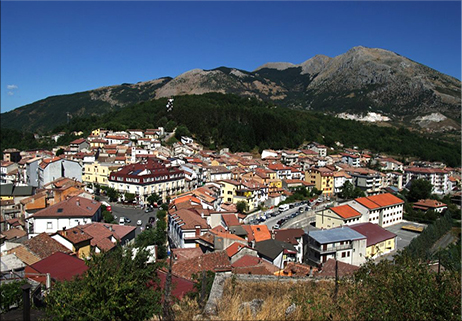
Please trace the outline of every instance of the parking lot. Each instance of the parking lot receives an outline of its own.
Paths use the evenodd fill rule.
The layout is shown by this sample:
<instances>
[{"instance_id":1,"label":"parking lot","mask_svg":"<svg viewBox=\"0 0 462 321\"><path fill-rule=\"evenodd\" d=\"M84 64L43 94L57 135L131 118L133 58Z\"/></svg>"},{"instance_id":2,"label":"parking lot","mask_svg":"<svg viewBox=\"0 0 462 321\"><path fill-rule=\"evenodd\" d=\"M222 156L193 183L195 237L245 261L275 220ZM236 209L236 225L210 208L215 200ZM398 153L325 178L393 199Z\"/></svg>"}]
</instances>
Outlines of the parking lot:
<instances>
[{"instance_id":1,"label":"parking lot","mask_svg":"<svg viewBox=\"0 0 462 321\"><path fill-rule=\"evenodd\" d=\"M157 211L159 209L155 209L151 212L146 213L144 209L137 207L122 205L114 203L111 203L112 212L118 225L120 217L126 217L132 222L124 224L130 226L135 226L136 228L135 235L137 235L145 229L148 222L149 217L156 217ZM140 219L142 223L139 227L136 222Z\"/></svg>"},{"instance_id":2,"label":"parking lot","mask_svg":"<svg viewBox=\"0 0 462 321\"><path fill-rule=\"evenodd\" d=\"M412 225L418 227L427 227L425 226L427 225L414 222L407 221L403 220L402 222L386 228L385 229L397 235L397 250L401 250L405 247L409 245L413 238L417 237L421 233L405 230L402 229L402 226L407 225Z\"/></svg>"}]
</instances>

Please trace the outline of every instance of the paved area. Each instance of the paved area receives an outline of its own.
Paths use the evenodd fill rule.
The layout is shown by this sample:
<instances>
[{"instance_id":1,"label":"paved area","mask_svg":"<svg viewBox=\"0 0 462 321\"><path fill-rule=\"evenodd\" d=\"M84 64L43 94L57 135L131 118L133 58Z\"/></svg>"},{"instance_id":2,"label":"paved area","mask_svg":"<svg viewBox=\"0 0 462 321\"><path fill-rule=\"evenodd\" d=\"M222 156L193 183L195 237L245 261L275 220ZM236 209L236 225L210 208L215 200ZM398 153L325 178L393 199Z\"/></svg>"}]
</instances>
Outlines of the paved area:
<instances>
[{"instance_id":1,"label":"paved area","mask_svg":"<svg viewBox=\"0 0 462 321\"><path fill-rule=\"evenodd\" d=\"M156 209L152 212L145 213L144 209L138 207L136 208L132 206L127 206L114 203L110 203L112 208L112 212L114 216L117 223L119 222L119 217L127 217L132 221L126 225L132 226L136 226L137 228L135 232L136 236L144 230L150 216L155 217L158 209ZM143 225L137 226L137 220L141 220Z\"/></svg>"},{"instance_id":2,"label":"paved area","mask_svg":"<svg viewBox=\"0 0 462 321\"><path fill-rule=\"evenodd\" d=\"M403 220L403 221L399 223L389 227L386 227L385 229L397 235L397 250L400 250L409 245L412 240L413 239L419 235L421 233L405 230L402 229L402 226L407 225L412 225L418 227L424 227L424 228L428 225L419 223Z\"/></svg>"}]
</instances>

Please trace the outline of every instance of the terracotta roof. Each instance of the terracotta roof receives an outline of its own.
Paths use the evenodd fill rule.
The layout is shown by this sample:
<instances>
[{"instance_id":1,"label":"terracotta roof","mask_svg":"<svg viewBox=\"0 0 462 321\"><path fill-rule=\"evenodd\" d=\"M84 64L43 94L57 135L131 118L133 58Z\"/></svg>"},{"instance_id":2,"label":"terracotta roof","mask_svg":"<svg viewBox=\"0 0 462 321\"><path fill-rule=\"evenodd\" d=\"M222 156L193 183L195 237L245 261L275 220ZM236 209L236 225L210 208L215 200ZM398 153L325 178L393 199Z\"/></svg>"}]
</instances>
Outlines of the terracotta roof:
<instances>
[{"instance_id":1,"label":"terracotta roof","mask_svg":"<svg viewBox=\"0 0 462 321\"><path fill-rule=\"evenodd\" d=\"M173 264L172 269L173 273L184 278L191 280L193 274L200 272L204 270L217 272L222 271L231 271L231 265L228 256L225 251L214 251L216 252L207 253L195 258L178 261Z\"/></svg>"},{"instance_id":2,"label":"terracotta roof","mask_svg":"<svg viewBox=\"0 0 462 321\"><path fill-rule=\"evenodd\" d=\"M44 217L85 217L90 218L94 216L101 206L100 202L81 197L73 197L69 199L58 203L35 213L33 217L37 218Z\"/></svg>"},{"instance_id":3,"label":"terracotta roof","mask_svg":"<svg viewBox=\"0 0 462 321\"><path fill-rule=\"evenodd\" d=\"M371 246L392 238L396 237L397 235L384 229L378 225L368 222L364 222L366 223L361 223L357 224L349 225L350 228L367 237L367 247Z\"/></svg>"},{"instance_id":4,"label":"terracotta roof","mask_svg":"<svg viewBox=\"0 0 462 321\"><path fill-rule=\"evenodd\" d=\"M15 254L18 258L19 259L27 265L31 265L41 260L41 258L36 255L35 255L30 251L23 245L22 244L20 245L7 251L7 254Z\"/></svg>"},{"instance_id":5,"label":"terracotta roof","mask_svg":"<svg viewBox=\"0 0 462 321\"><path fill-rule=\"evenodd\" d=\"M321 270L316 273L315 272L315 277L323 277L330 278L335 277L335 260L333 259L328 259L322 266L322 270ZM355 271L359 269L359 267L346 263L339 261L338 262L338 276L341 277L352 275Z\"/></svg>"},{"instance_id":6,"label":"terracotta roof","mask_svg":"<svg viewBox=\"0 0 462 321\"><path fill-rule=\"evenodd\" d=\"M245 255L239 259L232 264L232 266L233 268L238 267L250 266L254 266L258 264L262 261L264 261L260 258L255 256L247 255Z\"/></svg>"},{"instance_id":7,"label":"terracotta roof","mask_svg":"<svg viewBox=\"0 0 462 321\"><path fill-rule=\"evenodd\" d=\"M5 231L1 232L5 237L6 240L9 240L23 237L27 235L27 232L23 230L16 228L12 228L12 229Z\"/></svg>"},{"instance_id":8,"label":"terracotta roof","mask_svg":"<svg viewBox=\"0 0 462 321\"><path fill-rule=\"evenodd\" d=\"M61 244L52 238L44 232L24 242L23 245L27 247L30 251L42 259L43 259L57 252L70 253L71 251Z\"/></svg>"},{"instance_id":9,"label":"terracotta roof","mask_svg":"<svg viewBox=\"0 0 462 321\"><path fill-rule=\"evenodd\" d=\"M172 249L172 252L176 261L180 261L194 258L198 257L203 254L202 250L198 247L196 248L178 248Z\"/></svg>"},{"instance_id":10,"label":"terracotta roof","mask_svg":"<svg viewBox=\"0 0 462 321\"><path fill-rule=\"evenodd\" d=\"M228 227L233 226L241 225L238 220L236 216L237 215L231 214L223 214L222 216L223 220Z\"/></svg>"},{"instance_id":11,"label":"terracotta roof","mask_svg":"<svg viewBox=\"0 0 462 321\"><path fill-rule=\"evenodd\" d=\"M83 242L91 240L93 237L86 233L79 227L75 227L73 228L67 229L64 231L61 230L57 232L60 235L69 241L73 244L77 244Z\"/></svg>"},{"instance_id":12,"label":"terracotta roof","mask_svg":"<svg viewBox=\"0 0 462 321\"><path fill-rule=\"evenodd\" d=\"M58 281L71 280L74 276L82 274L89 268L86 266L84 261L76 257L60 252L56 252L48 257L30 266L40 273L50 273L51 278L58 280Z\"/></svg>"},{"instance_id":13,"label":"terracotta roof","mask_svg":"<svg viewBox=\"0 0 462 321\"><path fill-rule=\"evenodd\" d=\"M87 141L83 138L79 138L71 142L69 143L71 144L80 144L84 142L85 142Z\"/></svg>"},{"instance_id":14,"label":"terracotta roof","mask_svg":"<svg viewBox=\"0 0 462 321\"><path fill-rule=\"evenodd\" d=\"M266 240L271 239L271 234L267 226L265 225L250 225L255 240L256 242L260 242Z\"/></svg>"},{"instance_id":15,"label":"terracotta roof","mask_svg":"<svg viewBox=\"0 0 462 321\"><path fill-rule=\"evenodd\" d=\"M348 205L340 205L342 206L338 206L330 208L332 211L344 219L361 216L361 213L356 210L355 209Z\"/></svg>"},{"instance_id":16,"label":"terracotta roof","mask_svg":"<svg viewBox=\"0 0 462 321\"><path fill-rule=\"evenodd\" d=\"M358 202L366 207L370 209L375 209L377 208L389 206L396 205L404 203L404 201L397 197L389 193L383 193L385 194L372 195L374 196L363 197L355 199Z\"/></svg>"},{"instance_id":17,"label":"terracotta roof","mask_svg":"<svg viewBox=\"0 0 462 321\"><path fill-rule=\"evenodd\" d=\"M313 268L308 265L294 262L288 262L285 268L281 271L280 275L283 276L288 276L305 277L310 275L310 270Z\"/></svg>"},{"instance_id":18,"label":"terracotta roof","mask_svg":"<svg viewBox=\"0 0 462 321\"><path fill-rule=\"evenodd\" d=\"M414 203L414 206L418 206L422 207L433 208L445 207L448 205L446 204L436 200L429 199L425 199L423 200L419 200L419 201Z\"/></svg>"},{"instance_id":19,"label":"terracotta roof","mask_svg":"<svg viewBox=\"0 0 462 321\"><path fill-rule=\"evenodd\" d=\"M240 251L240 249L242 249L244 247L251 248L238 242L235 242L226 248L226 252L230 258Z\"/></svg>"},{"instance_id":20,"label":"terracotta roof","mask_svg":"<svg viewBox=\"0 0 462 321\"><path fill-rule=\"evenodd\" d=\"M285 229L275 230L274 233L274 238L277 240L284 242L290 243L296 245L298 244L297 238L302 238L305 233L306 232L302 229L298 228L295 228L291 229Z\"/></svg>"},{"instance_id":21,"label":"terracotta roof","mask_svg":"<svg viewBox=\"0 0 462 321\"><path fill-rule=\"evenodd\" d=\"M170 214L171 218L172 219L176 219L180 224L185 223L179 227L184 230L187 229L195 229L197 225L204 229L209 227L206 220L200 216L200 215L193 211L186 209L181 209Z\"/></svg>"}]
</instances>

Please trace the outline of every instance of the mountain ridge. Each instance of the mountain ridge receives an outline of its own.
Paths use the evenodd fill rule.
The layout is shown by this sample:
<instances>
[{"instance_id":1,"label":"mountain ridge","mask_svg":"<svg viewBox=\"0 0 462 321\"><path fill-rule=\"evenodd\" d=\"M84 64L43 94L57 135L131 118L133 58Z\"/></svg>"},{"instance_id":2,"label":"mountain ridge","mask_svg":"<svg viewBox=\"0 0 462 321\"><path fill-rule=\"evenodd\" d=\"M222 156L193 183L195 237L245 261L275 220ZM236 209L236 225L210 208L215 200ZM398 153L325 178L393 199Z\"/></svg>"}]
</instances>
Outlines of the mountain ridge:
<instances>
[{"instance_id":1,"label":"mountain ridge","mask_svg":"<svg viewBox=\"0 0 462 321\"><path fill-rule=\"evenodd\" d=\"M352 48L345 53L331 58L324 55L317 55L299 64L287 62L274 62L266 63L252 71L222 66L211 70L193 69L174 77L164 77L134 84L125 84L102 87L78 93L52 96L2 114L1 127L47 132L55 125L64 123L68 120L67 112L72 116L98 115L152 99L185 95L198 95L212 92L236 94L240 96L255 98L291 108L320 111L333 114L343 113L362 114L373 112L384 114L395 121L409 122L415 118L438 112L460 124L460 80L437 71L394 52L383 49L358 46Z\"/></svg>"}]
</instances>

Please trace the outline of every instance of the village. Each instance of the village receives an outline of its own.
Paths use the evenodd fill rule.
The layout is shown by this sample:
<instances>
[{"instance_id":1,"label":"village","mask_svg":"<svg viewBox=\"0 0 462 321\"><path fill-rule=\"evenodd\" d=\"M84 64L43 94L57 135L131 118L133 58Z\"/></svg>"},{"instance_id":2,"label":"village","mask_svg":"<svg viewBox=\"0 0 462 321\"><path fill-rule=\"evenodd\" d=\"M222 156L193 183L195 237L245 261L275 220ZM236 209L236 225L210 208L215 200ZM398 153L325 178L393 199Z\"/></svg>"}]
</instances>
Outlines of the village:
<instances>
[{"instance_id":1,"label":"village","mask_svg":"<svg viewBox=\"0 0 462 321\"><path fill-rule=\"evenodd\" d=\"M431 193L441 197L449 195L453 203L460 205L460 168L451 168L442 163L413 161L406 165L387 155L379 155L355 148L343 148L340 141L336 146L325 146L312 141L298 150L263 150L260 154L244 152L231 153L228 149L213 151L205 149L192 138L184 136L169 147L164 142L176 133L158 129L116 131L96 129L87 137L77 138L67 146L58 146L52 150L20 151L16 149L4 149L1 165L1 245L2 279L29 278L48 290L55 281L69 280L87 270L84 260L90 258L92 253L110 251L119 246L133 246L137 237L155 226L159 219L165 220L166 231L165 254L160 254L159 245L150 244L151 262L173 257L172 274L177 285L173 295L180 299L194 287L193 275L205 271L236 274L287 277L329 278L351 274L368 260L389 259L422 231L427 224L405 220L405 202L399 197L401 191L411 189L413 181L422 180L432 183ZM437 213L440 217L448 205L436 199L418 199L410 205L414 211ZM165 218L155 215L163 210L167 212ZM57 141L60 134L50 137Z\"/></svg>"}]
</instances>

